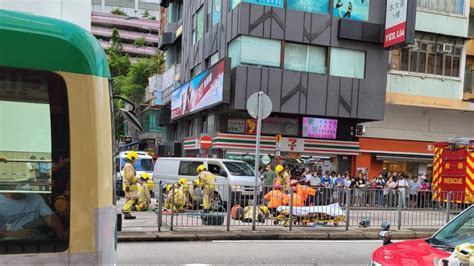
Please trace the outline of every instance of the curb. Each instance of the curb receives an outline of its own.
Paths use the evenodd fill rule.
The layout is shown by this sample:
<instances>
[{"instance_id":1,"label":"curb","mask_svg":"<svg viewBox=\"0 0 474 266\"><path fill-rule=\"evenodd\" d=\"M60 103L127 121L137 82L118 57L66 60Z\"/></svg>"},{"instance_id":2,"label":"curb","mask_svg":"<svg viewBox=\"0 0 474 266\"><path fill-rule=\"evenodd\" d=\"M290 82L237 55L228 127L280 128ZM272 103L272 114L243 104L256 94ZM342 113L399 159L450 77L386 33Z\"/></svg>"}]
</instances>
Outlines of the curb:
<instances>
[{"instance_id":1,"label":"curb","mask_svg":"<svg viewBox=\"0 0 474 266\"><path fill-rule=\"evenodd\" d=\"M197 241L232 240L379 240L378 231L346 231L332 232L328 231L324 232L307 232L301 231L271 232L259 231L251 232L236 231L232 232L206 232L202 233L198 232L167 232L119 233L118 238L118 242L174 242ZM427 238L433 234L435 230L428 230L424 231L392 231L393 240L404 240L422 238Z\"/></svg>"}]
</instances>

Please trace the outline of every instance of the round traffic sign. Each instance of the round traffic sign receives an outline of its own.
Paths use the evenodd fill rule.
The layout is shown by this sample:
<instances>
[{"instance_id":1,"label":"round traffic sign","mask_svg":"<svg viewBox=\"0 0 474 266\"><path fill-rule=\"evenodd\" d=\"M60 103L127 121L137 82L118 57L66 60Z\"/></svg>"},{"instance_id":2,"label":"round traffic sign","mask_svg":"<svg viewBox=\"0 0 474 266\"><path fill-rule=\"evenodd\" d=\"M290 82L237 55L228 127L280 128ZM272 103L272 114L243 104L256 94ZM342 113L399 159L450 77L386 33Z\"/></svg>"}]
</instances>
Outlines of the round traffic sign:
<instances>
[{"instance_id":1,"label":"round traffic sign","mask_svg":"<svg viewBox=\"0 0 474 266\"><path fill-rule=\"evenodd\" d=\"M272 110L272 102L268 95L262 92L258 92L253 94L249 97L249 98L247 102L247 110L251 116L255 119L259 118L258 117L258 107L259 99L260 97L261 111L261 119L265 119L266 118L271 114Z\"/></svg>"},{"instance_id":2,"label":"round traffic sign","mask_svg":"<svg viewBox=\"0 0 474 266\"><path fill-rule=\"evenodd\" d=\"M208 149L212 147L212 138L209 136L202 136L200 139L200 145L202 149Z\"/></svg>"},{"instance_id":3,"label":"round traffic sign","mask_svg":"<svg viewBox=\"0 0 474 266\"><path fill-rule=\"evenodd\" d=\"M261 160L264 165L267 165L271 163L271 159L268 155L264 155Z\"/></svg>"}]
</instances>

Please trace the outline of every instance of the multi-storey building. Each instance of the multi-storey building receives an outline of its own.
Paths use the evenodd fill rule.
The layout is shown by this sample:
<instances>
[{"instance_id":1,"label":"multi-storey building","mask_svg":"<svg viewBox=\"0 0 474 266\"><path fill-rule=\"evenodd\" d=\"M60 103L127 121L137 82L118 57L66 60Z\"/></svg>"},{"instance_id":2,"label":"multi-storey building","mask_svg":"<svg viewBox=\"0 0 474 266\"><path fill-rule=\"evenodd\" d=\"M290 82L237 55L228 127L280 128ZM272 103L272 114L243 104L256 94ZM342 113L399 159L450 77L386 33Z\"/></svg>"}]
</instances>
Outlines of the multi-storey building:
<instances>
[{"instance_id":1,"label":"multi-storey building","mask_svg":"<svg viewBox=\"0 0 474 266\"><path fill-rule=\"evenodd\" d=\"M474 137L474 108L472 88L472 68L474 51L472 47L472 41L468 42L470 24L470 2L466 0L417 0L416 44L404 48L391 51L387 86L385 120L365 124L365 132L359 137L361 154L357 159L356 167L368 169L371 177L383 171L403 171L415 176L425 174L431 176L433 157L433 142L446 141L451 137Z\"/></svg>"},{"instance_id":2,"label":"multi-storey building","mask_svg":"<svg viewBox=\"0 0 474 266\"><path fill-rule=\"evenodd\" d=\"M117 29L122 42L123 52L127 53L132 58L151 56L155 54L158 46L158 40L161 18L160 7L158 1L132 0L92 0L91 33L98 39L103 48L109 48L112 35L113 29ZM111 14L115 10L120 10L124 15Z\"/></svg>"},{"instance_id":3,"label":"multi-storey building","mask_svg":"<svg viewBox=\"0 0 474 266\"><path fill-rule=\"evenodd\" d=\"M381 120L384 116L388 60L388 52L383 49L383 26L385 19L385 1L328 1L275 0L261 1L190 0L176 1L168 0L161 3L178 16L167 25L161 44L167 52L170 65L175 63L175 70L179 69L180 87L171 94L171 121L169 125L168 141L174 148L173 155L200 156L204 155L199 138L204 135L212 136L212 147L209 152L210 156L233 158L250 158L255 148L255 122L246 112L246 101L251 94L262 91L269 95L273 104L272 115L263 122L262 153L272 155L279 152L274 135L283 134L280 151L283 158L308 159L322 162L326 169L355 170L355 158L359 153L359 144L354 134L354 128L358 123ZM170 104L164 99L163 105Z\"/></svg>"}]
</instances>

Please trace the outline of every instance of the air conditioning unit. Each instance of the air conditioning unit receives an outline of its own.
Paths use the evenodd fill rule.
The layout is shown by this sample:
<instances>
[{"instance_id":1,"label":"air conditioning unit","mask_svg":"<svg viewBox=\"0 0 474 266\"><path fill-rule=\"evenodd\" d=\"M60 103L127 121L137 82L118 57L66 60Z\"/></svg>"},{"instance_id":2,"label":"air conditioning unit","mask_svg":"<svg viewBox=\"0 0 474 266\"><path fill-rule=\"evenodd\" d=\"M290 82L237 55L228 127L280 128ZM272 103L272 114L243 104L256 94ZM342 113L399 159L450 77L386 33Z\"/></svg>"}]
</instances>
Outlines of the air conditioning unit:
<instances>
[{"instance_id":1,"label":"air conditioning unit","mask_svg":"<svg viewBox=\"0 0 474 266\"><path fill-rule=\"evenodd\" d=\"M453 47L453 45L451 44L441 44L443 45L438 45L437 50L438 53L452 53Z\"/></svg>"},{"instance_id":2,"label":"air conditioning unit","mask_svg":"<svg viewBox=\"0 0 474 266\"><path fill-rule=\"evenodd\" d=\"M414 40L416 41L412 44L409 44L404 47L410 49L416 48L419 48L420 45L419 40Z\"/></svg>"}]
</instances>

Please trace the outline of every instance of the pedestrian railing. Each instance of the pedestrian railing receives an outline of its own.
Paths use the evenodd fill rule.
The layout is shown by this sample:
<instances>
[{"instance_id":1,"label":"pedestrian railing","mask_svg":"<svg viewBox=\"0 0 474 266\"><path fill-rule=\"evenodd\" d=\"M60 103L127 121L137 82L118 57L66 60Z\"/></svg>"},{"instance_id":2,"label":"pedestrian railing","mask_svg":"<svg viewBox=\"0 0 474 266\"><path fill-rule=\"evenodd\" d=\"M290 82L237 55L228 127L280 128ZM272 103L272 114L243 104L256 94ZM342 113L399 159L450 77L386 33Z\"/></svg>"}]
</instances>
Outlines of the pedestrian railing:
<instances>
[{"instance_id":1,"label":"pedestrian railing","mask_svg":"<svg viewBox=\"0 0 474 266\"><path fill-rule=\"evenodd\" d=\"M163 184L158 184L160 193L156 197L157 205L156 215L158 230L168 230L192 228L203 228L229 230L233 228L250 228L281 227L291 230L295 227L336 227L348 230L355 227L378 227L384 222L390 223L393 228L412 227L440 227L472 203L472 195L461 192L451 192L421 191L411 192L405 189L373 189L309 187L302 186L294 191L284 189L278 192L269 187L265 187L217 185L211 193L198 187L193 188L190 184L186 190L176 184L167 190ZM253 198L254 189L257 189L257 199Z\"/></svg>"}]
</instances>

